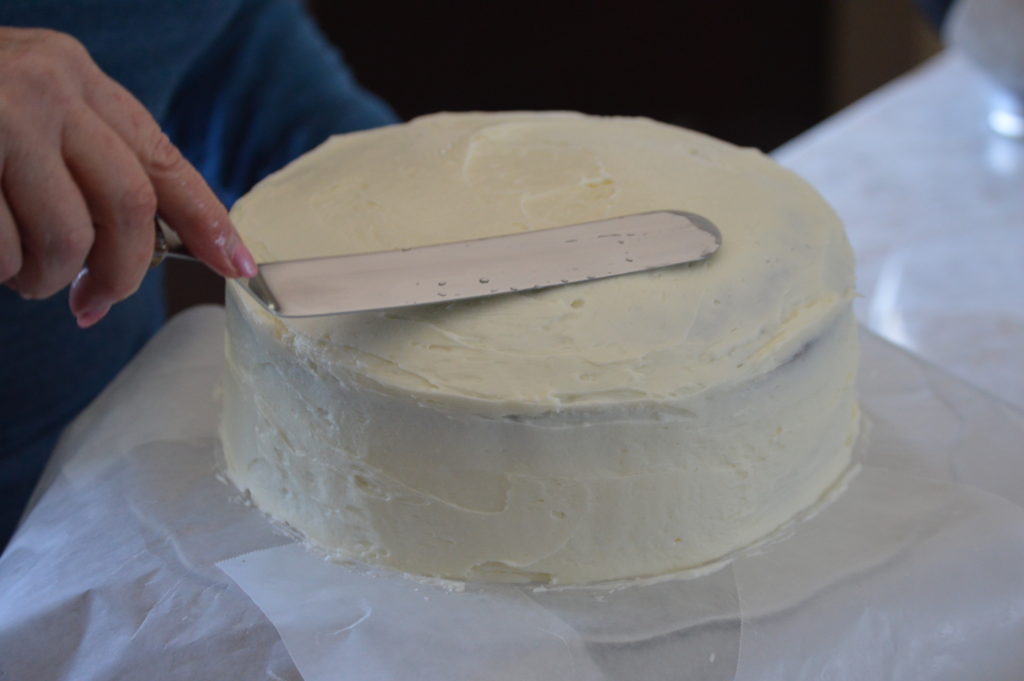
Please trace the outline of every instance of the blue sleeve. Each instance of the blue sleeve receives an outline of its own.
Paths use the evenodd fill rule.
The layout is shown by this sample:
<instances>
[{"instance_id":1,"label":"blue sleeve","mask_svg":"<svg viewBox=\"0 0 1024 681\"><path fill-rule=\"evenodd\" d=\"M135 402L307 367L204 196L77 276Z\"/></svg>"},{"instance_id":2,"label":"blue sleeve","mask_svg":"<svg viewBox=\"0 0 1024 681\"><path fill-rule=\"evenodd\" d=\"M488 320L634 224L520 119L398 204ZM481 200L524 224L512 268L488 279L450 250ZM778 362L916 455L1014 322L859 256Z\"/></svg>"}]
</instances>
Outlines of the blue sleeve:
<instances>
[{"instance_id":1,"label":"blue sleeve","mask_svg":"<svg viewBox=\"0 0 1024 681\"><path fill-rule=\"evenodd\" d=\"M916 0L916 4L921 11L931 22L934 28L938 30L942 27L952 5L954 0Z\"/></svg>"},{"instance_id":2,"label":"blue sleeve","mask_svg":"<svg viewBox=\"0 0 1024 681\"><path fill-rule=\"evenodd\" d=\"M359 85L336 50L328 43L297 0L247 0L183 81L162 124L172 138L206 178L225 204L229 206L258 180L334 134L385 125L398 121L389 106Z\"/></svg>"}]
</instances>

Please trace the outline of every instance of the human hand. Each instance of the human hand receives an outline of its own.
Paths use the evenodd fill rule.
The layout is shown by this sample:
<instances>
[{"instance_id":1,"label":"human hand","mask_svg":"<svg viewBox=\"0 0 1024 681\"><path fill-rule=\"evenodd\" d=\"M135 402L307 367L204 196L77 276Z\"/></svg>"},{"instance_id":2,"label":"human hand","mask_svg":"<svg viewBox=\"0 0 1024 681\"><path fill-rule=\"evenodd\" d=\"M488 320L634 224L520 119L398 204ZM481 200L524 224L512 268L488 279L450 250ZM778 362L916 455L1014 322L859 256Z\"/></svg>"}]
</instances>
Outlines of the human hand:
<instances>
[{"instance_id":1,"label":"human hand","mask_svg":"<svg viewBox=\"0 0 1024 681\"><path fill-rule=\"evenodd\" d=\"M157 211L173 226L190 252L224 277L255 276L256 265L231 224L225 208L139 101L99 69L82 45L68 35L44 29L0 28L0 282L28 298L46 298L72 283L68 304L83 329L98 322L114 304L134 293L146 272L154 249L153 218Z\"/></svg>"}]
</instances>

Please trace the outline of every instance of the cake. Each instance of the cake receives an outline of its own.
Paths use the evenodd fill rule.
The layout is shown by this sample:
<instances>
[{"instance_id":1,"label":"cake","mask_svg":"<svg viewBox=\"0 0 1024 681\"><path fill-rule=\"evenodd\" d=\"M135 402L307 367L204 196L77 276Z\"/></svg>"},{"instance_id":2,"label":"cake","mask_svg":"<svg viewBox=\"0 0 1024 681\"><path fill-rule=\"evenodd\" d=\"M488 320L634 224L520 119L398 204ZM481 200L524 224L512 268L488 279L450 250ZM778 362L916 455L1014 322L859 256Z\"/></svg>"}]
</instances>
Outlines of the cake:
<instances>
[{"instance_id":1,"label":"cake","mask_svg":"<svg viewBox=\"0 0 1024 681\"><path fill-rule=\"evenodd\" d=\"M236 283L229 284L222 437L228 477L260 508L332 555L421 575L454 579L580 583L666 574L707 565L759 540L819 502L848 470L859 421L855 390L856 346L852 252L836 215L807 184L760 153L653 120L563 113L435 114L391 127L337 136L260 183L234 206L231 217L258 261L377 251L539 229L646 211L672 209L701 213L716 224L724 237L720 251L706 262L528 292L391 310L298 319L277 318L264 310Z\"/></svg>"}]
</instances>

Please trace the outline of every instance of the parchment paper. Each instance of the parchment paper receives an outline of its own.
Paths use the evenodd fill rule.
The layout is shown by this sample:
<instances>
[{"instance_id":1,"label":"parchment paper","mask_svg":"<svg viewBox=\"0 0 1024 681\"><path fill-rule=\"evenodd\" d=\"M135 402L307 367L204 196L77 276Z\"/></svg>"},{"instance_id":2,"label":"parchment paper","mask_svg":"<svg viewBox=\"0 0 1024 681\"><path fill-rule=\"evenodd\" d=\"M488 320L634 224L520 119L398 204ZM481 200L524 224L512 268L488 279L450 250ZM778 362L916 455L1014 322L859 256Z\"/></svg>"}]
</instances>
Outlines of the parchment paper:
<instances>
[{"instance_id":1,"label":"parchment paper","mask_svg":"<svg viewBox=\"0 0 1024 681\"><path fill-rule=\"evenodd\" d=\"M700 578L614 588L535 589L529 586L468 585L464 589L412 580L391 571L325 562L276 528L217 477L216 388L222 363L223 315L219 308L202 308L175 318L66 433L23 525L0 560L0 679L228 679L619 680L973 679L1024 679L1024 416L870 335L862 334L862 399L868 425L859 472L839 499L777 540Z\"/></svg>"}]
</instances>

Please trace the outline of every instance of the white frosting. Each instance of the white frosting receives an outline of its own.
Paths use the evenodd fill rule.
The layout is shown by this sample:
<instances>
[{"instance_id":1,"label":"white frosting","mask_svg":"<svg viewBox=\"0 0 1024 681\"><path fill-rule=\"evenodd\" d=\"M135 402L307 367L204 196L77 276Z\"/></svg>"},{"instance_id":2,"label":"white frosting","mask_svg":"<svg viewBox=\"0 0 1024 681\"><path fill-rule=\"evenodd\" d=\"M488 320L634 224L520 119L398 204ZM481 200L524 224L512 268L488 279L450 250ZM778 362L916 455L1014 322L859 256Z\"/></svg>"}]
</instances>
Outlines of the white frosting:
<instances>
[{"instance_id":1,"label":"white frosting","mask_svg":"<svg viewBox=\"0 0 1024 681\"><path fill-rule=\"evenodd\" d=\"M600 118L561 114L438 114L400 126L337 137L258 185L231 214L257 259L270 260L398 248L541 228L658 209L682 209L707 215L722 230L724 245L710 262L521 294L373 313L284 321L264 313L233 286L229 288L224 440L230 477L264 509L336 553L439 577L534 579L571 583L664 573L703 564L759 539L817 500L847 469L856 429L852 256L840 224L828 206L804 183L756 151L740 149L692 132L642 119Z\"/></svg>"}]
</instances>

